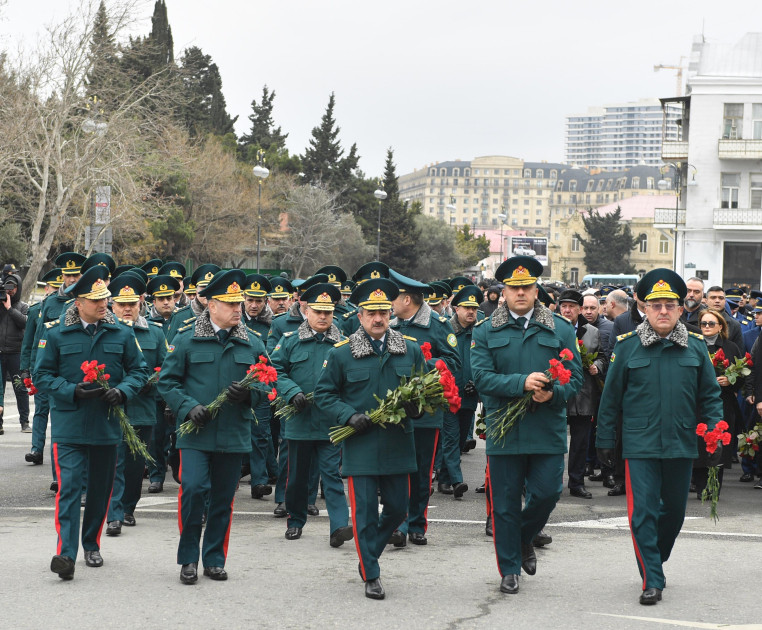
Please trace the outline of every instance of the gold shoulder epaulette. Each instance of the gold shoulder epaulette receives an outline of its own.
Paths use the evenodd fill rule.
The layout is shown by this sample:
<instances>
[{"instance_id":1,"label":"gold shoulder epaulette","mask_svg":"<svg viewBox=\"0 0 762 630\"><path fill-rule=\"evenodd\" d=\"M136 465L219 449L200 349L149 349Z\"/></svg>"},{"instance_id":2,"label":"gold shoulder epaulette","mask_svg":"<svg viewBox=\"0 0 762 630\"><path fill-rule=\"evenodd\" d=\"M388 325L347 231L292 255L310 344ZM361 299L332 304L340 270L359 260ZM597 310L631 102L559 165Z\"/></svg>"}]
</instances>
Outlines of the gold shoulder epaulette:
<instances>
[{"instance_id":1,"label":"gold shoulder epaulette","mask_svg":"<svg viewBox=\"0 0 762 630\"><path fill-rule=\"evenodd\" d=\"M196 317L197 316L191 316L193 317L183 320L184 325L192 322L195 321Z\"/></svg>"},{"instance_id":2,"label":"gold shoulder epaulette","mask_svg":"<svg viewBox=\"0 0 762 630\"><path fill-rule=\"evenodd\" d=\"M257 331L250 329L247 328L248 332L249 332L256 335L257 337L261 337L263 335Z\"/></svg>"},{"instance_id":3,"label":"gold shoulder epaulette","mask_svg":"<svg viewBox=\"0 0 762 630\"><path fill-rule=\"evenodd\" d=\"M56 325L60 323L60 319L56 319L45 323L45 327L49 329Z\"/></svg>"},{"instance_id":4,"label":"gold shoulder epaulette","mask_svg":"<svg viewBox=\"0 0 762 630\"><path fill-rule=\"evenodd\" d=\"M163 328L163 323L154 321L149 321L149 324L151 324L160 328Z\"/></svg>"},{"instance_id":5,"label":"gold shoulder epaulette","mask_svg":"<svg viewBox=\"0 0 762 630\"><path fill-rule=\"evenodd\" d=\"M688 333L689 335L701 340L705 339L703 338L705 337L701 334L690 331L688 331Z\"/></svg>"},{"instance_id":6,"label":"gold shoulder epaulette","mask_svg":"<svg viewBox=\"0 0 762 630\"><path fill-rule=\"evenodd\" d=\"M285 337L289 337L294 334L294 331L287 331L289 332L284 332L283 335Z\"/></svg>"},{"instance_id":7,"label":"gold shoulder epaulette","mask_svg":"<svg viewBox=\"0 0 762 630\"><path fill-rule=\"evenodd\" d=\"M345 340L339 342L335 344L334 343L334 347L340 347L344 345L349 343L349 339L345 339Z\"/></svg>"},{"instance_id":8,"label":"gold shoulder epaulette","mask_svg":"<svg viewBox=\"0 0 762 630\"><path fill-rule=\"evenodd\" d=\"M274 313L272 320L277 319L277 318L287 314L288 312L287 310L286 312L275 314Z\"/></svg>"},{"instance_id":9,"label":"gold shoulder epaulette","mask_svg":"<svg viewBox=\"0 0 762 630\"><path fill-rule=\"evenodd\" d=\"M417 339L413 337L406 335L403 334L403 337L404 339L412 341L417 342Z\"/></svg>"},{"instance_id":10,"label":"gold shoulder epaulette","mask_svg":"<svg viewBox=\"0 0 762 630\"><path fill-rule=\"evenodd\" d=\"M128 320L120 318L117 318L117 320L121 323L126 325L130 327L134 326L134 322L132 320Z\"/></svg>"},{"instance_id":11,"label":"gold shoulder epaulette","mask_svg":"<svg viewBox=\"0 0 762 630\"><path fill-rule=\"evenodd\" d=\"M355 314L356 314L356 309L354 309L348 312L343 315L343 319L347 319L351 316Z\"/></svg>"},{"instance_id":12,"label":"gold shoulder epaulette","mask_svg":"<svg viewBox=\"0 0 762 630\"><path fill-rule=\"evenodd\" d=\"M447 318L443 316L439 316L439 321L442 322L447 322L449 321L448 318Z\"/></svg>"},{"instance_id":13,"label":"gold shoulder epaulette","mask_svg":"<svg viewBox=\"0 0 762 630\"><path fill-rule=\"evenodd\" d=\"M177 330L177 333L183 332L191 328L192 328L192 324L188 324L188 325L182 327Z\"/></svg>"},{"instance_id":14,"label":"gold shoulder epaulette","mask_svg":"<svg viewBox=\"0 0 762 630\"><path fill-rule=\"evenodd\" d=\"M479 320L474 324L474 328L475 327L482 325L482 324L490 319L489 317L485 317L484 319L480 320Z\"/></svg>"},{"instance_id":15,"label":"gold shoulder epaulette","mask_svg":"<svg viewBox=\"0 0 762 630\"><path fill-rule=\"evenodd\" d=\"M635 334L635 331L631 331L631 332L626 333L617 336L617 341L620 341L629 337L630 337Z\"/></svg>"}]
</instances>

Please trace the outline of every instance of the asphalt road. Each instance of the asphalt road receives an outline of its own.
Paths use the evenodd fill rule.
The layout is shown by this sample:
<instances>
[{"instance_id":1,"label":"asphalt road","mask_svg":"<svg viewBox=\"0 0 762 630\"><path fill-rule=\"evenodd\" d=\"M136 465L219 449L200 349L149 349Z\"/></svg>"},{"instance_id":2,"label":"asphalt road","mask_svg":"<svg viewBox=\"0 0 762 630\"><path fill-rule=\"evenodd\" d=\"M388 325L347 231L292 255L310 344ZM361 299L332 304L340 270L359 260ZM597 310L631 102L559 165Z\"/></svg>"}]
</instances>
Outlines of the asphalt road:
<instances>
[{"instance_id":1,"label":"asphalt road","mask_svg":"<svg viewBox=\"0 0 762 630\"><path fill-rule=\"evenodd\" d=\"M669 583L661 603L651 608L639 605L640 582L628 527L624 497L608 497L601 483L589 483L593 500L574 499L565 491L546 529L554 543L539 551L537 575L522 577L519 595L501 595L492 540L484 535L485 498L472 490L482 483L485 459L483 444L462 459L469 490L461 501L435 492L430 504L429 545L386 550L380 563L387 599L380 602L366 599L357 571L357 558L353 542L335 550L328 546L328 521L320 499L321 516L310 519L299 541L284 540L285 520L272 517L273 501L252 500L245 479L237 493L227 566L230 579L221 583L202 578L195 587L181 585L175 556L177 542L176 485L169 477L162 495L145 495L136 512L137 525L116 538L102 537L103 568L86 568L80 551L74 581L64 583L49 571L50 557L55 553L54 494L48 490L51 478L48 454L42 467L23 462L32 436L20 432L14 403L6 395L5 435L0 436L0 582L3 594L0 622L3 628L175 627L284 628L485 628L642 629L662 627L715 628L762 628L758 594L762 559L762 491L738 482L738 466L726 473L717 525L708 518L708 507L691 498L684 529L665 568Z\"/></svg>"}]
</instances>

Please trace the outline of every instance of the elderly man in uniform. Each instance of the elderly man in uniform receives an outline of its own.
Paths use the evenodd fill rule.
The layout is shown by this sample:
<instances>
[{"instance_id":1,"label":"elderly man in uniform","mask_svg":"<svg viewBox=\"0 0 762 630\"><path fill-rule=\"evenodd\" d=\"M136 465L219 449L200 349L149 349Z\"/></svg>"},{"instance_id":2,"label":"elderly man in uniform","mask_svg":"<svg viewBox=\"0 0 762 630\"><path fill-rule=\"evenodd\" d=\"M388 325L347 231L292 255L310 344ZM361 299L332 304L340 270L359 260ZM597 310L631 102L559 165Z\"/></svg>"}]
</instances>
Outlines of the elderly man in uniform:
<instances>
[{"instance_id":1,"label":"elderly man in uniform","mask_svg":"<svg viewBox=\"0 0 762 630\"><path fill-rule=\"evenodd\" d=\"M268 305L272 311L274 316L286 313L292 305L294 289L291 283L285 278L278 277L271 279L272 290L268 294Z\"/></svg>"},{"instance_id":2,"label":"elderly man in uniform","mask_svg":"<svg viewBox=\"0 0 762 630\"><path fill-rule=\"evenodd\" d=\"M617 416L622 415L622 447L625 464L629 519L638 567L642 578L641 604L652 605L661 600L665 582L663 563L667 561L683 523L692 472L692 462L696 455L696 428L700 420L711 429L722 418L723 408L714 369L702 336L688 331L680 319L687 288L682 279L670 269L656 269L643 276L638 285L638 299L645 304L646 319L633 331L618 337L611 360L599 410L597 442L600 462L610 461L614 456ZM719 461L721 447L713 458Z\"/></svg>"},{"instance_id":3,"label":"elderly man in uniform","mask_svg":"<svg viewBox=\"0 0 762 630\"><path fill-rule=\"evenodd\" d=\"M51 405L53 454L59 485L57 494L55 519L58 536L57 551L51 562L51 570L65 580L73 578L78 546L81 495L83 474L87 469L87 488L82 530L82 543L87 566L100 567L104 563L100 553L100 536L106 516L114 477L118 446L123 436L117 416L109 409L135 397L148 379L148 370L131 328L120 325L107 306L110 295L106 282L109 272L105 266L96 265L83 274L70 291L76 299L60 319L46 326L39 345L35 369L37 387L48 395ZM108 389L97 383L85 382L81 363L93 360L104 365L104 373L109 374Z\"/></svg>"},{"instance_id":4,"label":"elderly man in uniform","mask_svg":"<svg viewBox=\"0 0 762 630\"><path fill-rule=\"evenodd\" d=\"M235 269L217 273L200 293L208 302L207 308L189 327L178 332L170 346L158 383L158 390L180 422L189 420L197 429L177 438L181 462L181 487L179 495L180 537L176 562L181 565L180 579L183 584L194 584L198 578L197 567L204 509L208 499L208 515L204 535L202 556L204 575L214 580L227 580L225 567L235 492L239 481L242 455L250 451L252 410L265 396L256 384L250 389L239 385L250 365L255 364L265 353L263 342L241 322L245 273ZM225 389L229 398L213 418L207 407Z\"/></svg>"},{"instance_id":5,"label":"elderly man in uniform","mask_svg":"<svg viewBox=\"0 0 762 630\"><path fill-rule=\"evenodd\" d=\"M375 396L383 398L388 390L397 388L403 378L425 368L424 359L418 343L389 327L392 300L399 294L396 285L389 280L380 278L364 282L356 287L351 301L358 306L357 316L361 327L347 339L336 345L327 356L314 393L315 403L324 413L330 424L350 426L357 432L343 443L342 475L349 478L349 490L355 542L359 558L359 572L365 584L365 596L372 599L384 599L385 593L380 578L379 558L391 535L405 519L408 510L410 475L417 470L412 421L405 417L401 423L384 428L372 423L366 412L379 406ZM418 409L411 405L404 411L410 415L418 415ZM380 518L378 508L379 494L384 507Z\"/></svg>"},{"instance_id":6,"label":"elderly man in uniform","mask_svg":"<svg viewBox=\"0 0 762 630\"><path fill-rule=\"evenodd\" d=\"M544 269L536 259L525 256L515 256L502 263L496 272L496 279L506 285L503 291L505 303L496 309L490 318L476 327L472 337L471 364L475 384L484 403L487 422L487 459L493 536L499 571L502 578L500 590L505 593L518 593L520 569L532 576L536 571L536 558L532 541L545 525L561 494L566 446L566 404L579 390L582 383L582 368L573 327L566 319L553 313L537 299L537 281ZM503 439L494 439L489 432L495 417L511 402L531 391L534 405ZM557 360L564 349L571 350L572 358L569 364L571 375L568 383L550 382L545 373L552 358ZM523 510L521 503L523 489L527 494Z\"/></svg>"}]
</instances>

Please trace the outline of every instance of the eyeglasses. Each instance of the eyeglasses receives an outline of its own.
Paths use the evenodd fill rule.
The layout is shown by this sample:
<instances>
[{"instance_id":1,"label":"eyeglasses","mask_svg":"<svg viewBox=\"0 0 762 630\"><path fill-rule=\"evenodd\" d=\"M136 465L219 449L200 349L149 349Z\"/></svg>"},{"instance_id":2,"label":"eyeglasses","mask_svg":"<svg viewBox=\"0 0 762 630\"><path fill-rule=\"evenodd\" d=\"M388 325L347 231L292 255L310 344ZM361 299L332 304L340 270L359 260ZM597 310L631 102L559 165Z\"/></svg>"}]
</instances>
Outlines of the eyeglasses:
<instances>
[{"instance_id":1,"label":"eyeglasses","mask_svg":"<svg viewBox=\"0 0 762 630\"><path fill-rule=\"evenodd\" d=\"M720 325L715 321L703 321L699 323L701 327L709 328L712 327Z\"/></svg>"},{"instance_id":2,"label":"eyeglasses","mask_svg":"<svg viewBox=\"0 0 762 630\"><path fill-rule=\"evenodd\" d=\"M678 306L677 304L673 303L662 304L658 304L648 303L646 306L652 310L657 311L665 310L669 312L674 311Z\"/></svg>"}]
</instances>

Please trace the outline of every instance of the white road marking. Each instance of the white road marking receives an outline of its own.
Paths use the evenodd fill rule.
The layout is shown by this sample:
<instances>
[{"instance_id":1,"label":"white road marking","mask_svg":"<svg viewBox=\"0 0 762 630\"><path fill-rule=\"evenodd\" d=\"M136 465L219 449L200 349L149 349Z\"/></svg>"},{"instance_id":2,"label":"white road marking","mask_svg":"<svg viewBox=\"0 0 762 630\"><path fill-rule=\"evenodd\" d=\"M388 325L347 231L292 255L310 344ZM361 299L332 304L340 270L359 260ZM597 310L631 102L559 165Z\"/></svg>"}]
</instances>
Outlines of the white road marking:
<instances>
[{"instance_id":1,"label":"white road marking","mask_svg":"<svg viewBox=\"0 0 762 630\"><path fill-rule=\"evenodd\" d=\"M719 624L682 620L675 620L663 618L657 618L611 614L594 612L590 614L626 619L651 622L675 626L704 629L741 630L762 630L762 624L758 623L752 624Z\"/></svg>"}]
</instances>

